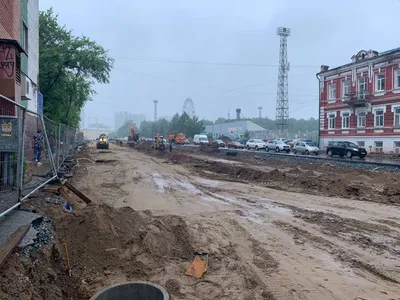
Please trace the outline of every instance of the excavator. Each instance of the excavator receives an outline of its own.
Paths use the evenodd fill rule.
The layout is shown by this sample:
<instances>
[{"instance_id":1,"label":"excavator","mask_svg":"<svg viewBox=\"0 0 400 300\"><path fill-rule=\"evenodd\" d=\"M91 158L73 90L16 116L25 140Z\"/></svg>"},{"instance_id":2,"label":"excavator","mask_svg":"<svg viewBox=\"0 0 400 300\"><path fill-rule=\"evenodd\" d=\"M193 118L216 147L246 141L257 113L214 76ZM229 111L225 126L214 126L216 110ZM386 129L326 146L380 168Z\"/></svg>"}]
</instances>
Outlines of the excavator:
<instances>
[{"instance_id":1,"label":"excavator","mask_svg":"<svg viewBox=\"0 0 400 300\"><path fill-rule=\"evenodd\" d=\"M139 134L136 134L135 136L135 130L134 125L131 125L130 128L130 137L129 135L127 143L129 147L134 147L134 146L138 140L139 138Z\"/></svg>"}]
</instances>

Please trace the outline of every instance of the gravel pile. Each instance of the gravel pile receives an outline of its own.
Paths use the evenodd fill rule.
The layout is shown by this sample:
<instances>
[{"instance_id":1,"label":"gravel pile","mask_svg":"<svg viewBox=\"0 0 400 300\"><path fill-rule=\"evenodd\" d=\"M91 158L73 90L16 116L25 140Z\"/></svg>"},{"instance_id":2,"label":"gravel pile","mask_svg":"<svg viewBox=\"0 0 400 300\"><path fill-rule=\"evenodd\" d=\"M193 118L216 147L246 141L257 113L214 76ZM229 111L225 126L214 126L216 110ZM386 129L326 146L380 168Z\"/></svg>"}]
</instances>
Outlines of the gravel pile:
<instances>
[{"instance_id":1,"label":"gravel pile","mask_svg":"<svg viewBox=\"0 0 400 300\"><path fill-rule=\"evenodd\" d=\"M48 203L60 205L65 205L66 203L65 199L62 197L57 195L53 195L44 199Z\"/></svg>"},{"instance_id":2,"label":"gravel pile","mask_svg":"<svg viewBox=\"0 0 400 300\"><path fill-rule=\"evenodd\" d=\"M36 220L32 223L32 227L37 231L36 237L34 239L34 243L29 245L22 249L22 255L27 256L31 254L35 253L39 250L41 246L47 244L52 241L53 237L53 232L55 229L55 222L45 217Z\"/></svg>"}]
</instances>

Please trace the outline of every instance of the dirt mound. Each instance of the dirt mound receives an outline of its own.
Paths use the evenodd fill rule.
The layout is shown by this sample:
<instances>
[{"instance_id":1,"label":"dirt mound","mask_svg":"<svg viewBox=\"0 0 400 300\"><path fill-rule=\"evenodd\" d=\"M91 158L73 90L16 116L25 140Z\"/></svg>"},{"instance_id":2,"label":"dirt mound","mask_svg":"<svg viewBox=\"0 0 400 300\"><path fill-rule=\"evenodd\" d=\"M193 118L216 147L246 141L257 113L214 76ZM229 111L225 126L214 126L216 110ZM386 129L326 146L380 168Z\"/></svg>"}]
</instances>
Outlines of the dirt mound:
<instances>
[{"instance_id":1,"label":"dirt mound","mask_svg":"<svg viewBox=\"0 0 400 300\"><path fill-rule=\"evenodd\" d=\"M128 207L115 209L105 205L90 205L83 209L66 216L57 223L57 231L61 237L68 245L72 263L77 267L81 268L90 273L95 273L115 269L124 265L124 260L127 253L134 256L145 255L152 266L158 266L160 258L189 258L193 251L190 236L186 224L181 217L175 216L152 217L151 215L135 211Z\"/></svg>"},{"instance_id":2,"label":"dirt mound","mask_svg":"<svg viewBox=\"0 0 400 300\"><path fill-rule=\"evenodd\" d=\"M58 300L65 299L87 299L90 297L86 290L81 285L81 278L74 276L68 276L65 266L63 250L55 244L45 246L35 253L30 257L23 257L19 254L15 253L7 260L2 268L0 279L0 300L22 300L35 299L39 300L50 299Z\"/></svg>"}]
</instances>

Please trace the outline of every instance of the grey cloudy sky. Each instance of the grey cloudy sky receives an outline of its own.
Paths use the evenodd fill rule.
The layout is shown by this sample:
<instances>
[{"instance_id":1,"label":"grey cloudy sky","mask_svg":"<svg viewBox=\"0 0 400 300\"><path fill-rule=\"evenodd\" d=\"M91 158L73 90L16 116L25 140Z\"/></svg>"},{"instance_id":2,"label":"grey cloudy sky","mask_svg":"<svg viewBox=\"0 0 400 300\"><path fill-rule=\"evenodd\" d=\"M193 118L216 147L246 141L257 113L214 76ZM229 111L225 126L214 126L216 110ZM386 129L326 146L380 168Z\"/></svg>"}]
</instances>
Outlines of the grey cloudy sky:
<instances>
[{"instance_id":1,"label":"grey cloudy sky","mask_svg":"<svg viewBox=\"0 0 400 300\"><path fill-rule=\"evenodd\" d=\"M318 86L315 76L321 64L335 66L350 62L350 57L361 49L382 51L398 47L399 28L397 24L400 1L396 0L375 1L369 0L338 0L331 2L316 0L114 0L40 0L41 10L51 7L59 14L59 21L78 35L86 35L108 49L116 61L109 85L98 85L94 100L85 106L85 123L97 118L111 127L114 123L114 112L122 110L146 115L149 120L153 118L153 99L159 100L159 116L171 116L176 112L181 113L185 97L193 98L197 115L202 118L213 119L227 116L229 109L232 117L236 108L240 107L245 118L258 116L257 106L264 106L263 115L271 118L275 117L277 70L279 51L279 39L275 30L279 26L289 27L292 31L288 41L288 55L291 66L289 77L289 96L290 116L298 118L318 117ZM267 64L271 66L244 66L177 63L132 59L141 58L220 63L229 62L241 64Z\"/></svg>"}]
</instances>

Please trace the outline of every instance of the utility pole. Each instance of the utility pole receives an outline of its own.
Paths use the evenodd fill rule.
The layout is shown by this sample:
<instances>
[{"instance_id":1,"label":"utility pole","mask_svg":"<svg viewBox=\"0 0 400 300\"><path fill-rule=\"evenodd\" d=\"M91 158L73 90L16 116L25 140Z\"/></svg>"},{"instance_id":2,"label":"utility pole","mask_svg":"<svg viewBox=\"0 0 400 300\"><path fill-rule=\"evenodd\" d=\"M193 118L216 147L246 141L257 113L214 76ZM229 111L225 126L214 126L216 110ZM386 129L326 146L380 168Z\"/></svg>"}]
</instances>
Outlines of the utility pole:
<instances>
[{"instance_id":1,"label":"utility pole","mask_svg":"<svg viewBox=\"0 0 400 300\"><path fill-rule=\"evenodd\" d=\"M280 37L280 47L279 60L278 83L277 91L276 114L276 124L279 130L282 131L287 132L288 126L287 122L289 118L289 111L288 88L288 72L290 68L287 58L287 37L290 36L290 29L283 27L277 27L277 33Z\"/></svg>"},{"instance_id":2,"label":"utility pole","mask_svg":"<svg viewBox=\"0 0 400 300\"><path fill-rule=\"evenodd\" d=\"M154 121L157 121L157 108L158 100L153 100L154 106Z\"/></svg>"},{"instance_id":3,"label":"utility pole","mask_svg":"<svg viewBox=\"0 0 400 300\"><path fill-rule=\"evenodd\" d=\"M262 111L263 107L258 107L259 113L259 117L261 120L262 116Z\"/></svg>"}]
</instances>

